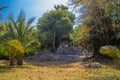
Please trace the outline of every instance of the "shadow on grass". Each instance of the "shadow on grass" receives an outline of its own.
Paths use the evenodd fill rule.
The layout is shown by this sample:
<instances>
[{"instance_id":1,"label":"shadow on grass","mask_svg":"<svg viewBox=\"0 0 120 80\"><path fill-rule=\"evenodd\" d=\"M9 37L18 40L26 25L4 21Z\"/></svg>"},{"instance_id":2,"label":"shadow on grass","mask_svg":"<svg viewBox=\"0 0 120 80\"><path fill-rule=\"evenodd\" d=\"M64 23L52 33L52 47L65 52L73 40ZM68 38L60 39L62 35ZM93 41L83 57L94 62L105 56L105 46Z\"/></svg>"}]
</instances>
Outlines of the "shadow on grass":
<instances>
[{"instance_id":1,"label":"shadow on grass","mask_svg":"<svg viewBox=\"0 0 120 80\"><path fill-rule=\"evenodd\" d=\"M120 76L115 76L117 75L113 76L111 76L107 75L109 76L100 77L96 77L86 78L89 80L120 80Z\"/></svg>"},{"instance_id":2,"label":"shadow on grass","mask_svg":"<svg viewBox=\"0 0 120 80\"><path fill-rule=\"evenodd\" d=\"M104 65L109 66L118 70L120 70L120 65L115 62L114 60L110 59L97 58L97 59L92 60L95 61L96 61Z\"/></svg>"},{"instance_id":3,"label":"shadow on grass","mask_svg":"<svg viewBox=\"0 0 120 80\"><path fill-rule=\"evenodd\" d=\"M57 67L68 68L69 67L70 68L74 66L69 65L69 64L77 62L82 62L80 61L71 61L73 62L69 61L38 61L30 60L26 60L24 61L28 64L30 64L34 66L42 66L53 67ZM114 61L110 59L109 59L98 58L94 59L89 60L93 62L98 62L102 64L103 65L109 66L118 70L120 70L120 65L117 65ZM90 61L86 61L81 63L79 63L81 64L76 66L80 66L80 65L88 62Z\"/></svg>"},{"instance_id":4,"label":"shadow on grass","mask_svg":"<svg viewBox=\"0 0 120 80\"><path fill-rule=\"evenodd\" d=\"M35 66L40 66L45 67L43 66L48 67L55 67L66 68L70 67L68 68L72 67L74 67L68 64L74 63L79 61L71 61L73 62L67 61L35 61L29 60L25 60L25 63L28 64Z\"/></svg>"},{"instance_id":5,"label":"shadow on grass","mask_svg":"<svg viewBox=\"0 0 120 80\"><path fill-rule=\"evenodd\" d=\"M4 66L0 66L0 73L10 72L11 70L11 68Z\"/></svg>"},{"instance_id":6,"label":"shadow on grass","mask_svg":"<svg viewBox=\"0 0 120 80\"><path fill-rule=\"evenodd\" d=\"M8 64L8 61L4 60L1 60L0 63L0 73L10 72L12 68L13 67L10 67L6 64Z\"/></svg>"}]
</instances>

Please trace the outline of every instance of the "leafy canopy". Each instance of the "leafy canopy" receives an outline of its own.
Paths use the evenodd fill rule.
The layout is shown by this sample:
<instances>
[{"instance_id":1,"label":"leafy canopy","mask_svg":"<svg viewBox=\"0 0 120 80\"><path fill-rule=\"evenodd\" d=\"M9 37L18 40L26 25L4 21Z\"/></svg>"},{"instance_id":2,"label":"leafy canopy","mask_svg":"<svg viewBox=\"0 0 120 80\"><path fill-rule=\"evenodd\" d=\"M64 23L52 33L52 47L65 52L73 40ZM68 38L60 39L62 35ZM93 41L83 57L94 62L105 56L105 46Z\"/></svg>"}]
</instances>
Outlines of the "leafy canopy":
<instances>
[{"instance_id":1,"label":"leafy canopy","mask_svg":"<svg viewBox=\"0 0 120 80\"><path fill-rule=\"evenodd\" d=\"M62 39L68 37L69 34L72 30L73 23L75 18L74 14L72 14L72 13L68 11L66 7L61 5L57 5L59 6L55 6L55 10L52 10L46 13L40 18L39 18L37 26L39 30L40 34L39 32L40 35L39 36L42 40L40 41L45 43L45 45L57 46ZM41 37L44 37L44 40L43 38Z\"/></svg>"}]
</instances>

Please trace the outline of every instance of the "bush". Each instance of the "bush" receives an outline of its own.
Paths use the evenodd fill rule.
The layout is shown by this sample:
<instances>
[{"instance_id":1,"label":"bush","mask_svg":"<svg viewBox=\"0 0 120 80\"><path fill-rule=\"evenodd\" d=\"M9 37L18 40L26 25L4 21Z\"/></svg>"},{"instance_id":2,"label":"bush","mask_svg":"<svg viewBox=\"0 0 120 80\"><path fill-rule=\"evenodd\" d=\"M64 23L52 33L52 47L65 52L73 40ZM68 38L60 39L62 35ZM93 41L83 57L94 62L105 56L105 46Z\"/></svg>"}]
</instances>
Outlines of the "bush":
<instances>
[{"instance_id":1,"label":"bush","mask_svg":"<svg viewBox=\"0 0 120 80\"><path fill-rule=\"evenodd\" d=\"M111 57L116 61L120 61L120 51L117 47L113 46L105 46L101 47L99 51L100 51L100 53L108 56Z\"/></svg>"}]
</instances>

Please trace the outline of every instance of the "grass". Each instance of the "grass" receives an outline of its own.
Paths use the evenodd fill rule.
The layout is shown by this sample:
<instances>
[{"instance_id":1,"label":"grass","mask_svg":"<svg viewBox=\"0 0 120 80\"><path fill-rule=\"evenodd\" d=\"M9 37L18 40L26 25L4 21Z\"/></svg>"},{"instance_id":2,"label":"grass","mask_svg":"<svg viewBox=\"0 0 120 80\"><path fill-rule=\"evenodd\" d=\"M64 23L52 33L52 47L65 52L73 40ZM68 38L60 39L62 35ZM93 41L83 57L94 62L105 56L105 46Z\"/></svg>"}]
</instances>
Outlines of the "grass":
<instances>
[{"instance_id":1,"label":"grass","mask_svg":"<svg viewBox=\"0 0 120 80\"><path fill-rule=\"evenodd\" d=\"M102 68L95 68L97 69L89 68L83 68L81 64L83 63L81 62L75 62L71 63L65 62L60 62L54 61L42 62L26 61L25 61L23 66L22 67L16 66L13 68L11 68L6 65L8 61L0 60L0 80L120 80L120 70L116 69L112 63L111 65L104 63L102 63Z\"/></svg>"}]
</instances>

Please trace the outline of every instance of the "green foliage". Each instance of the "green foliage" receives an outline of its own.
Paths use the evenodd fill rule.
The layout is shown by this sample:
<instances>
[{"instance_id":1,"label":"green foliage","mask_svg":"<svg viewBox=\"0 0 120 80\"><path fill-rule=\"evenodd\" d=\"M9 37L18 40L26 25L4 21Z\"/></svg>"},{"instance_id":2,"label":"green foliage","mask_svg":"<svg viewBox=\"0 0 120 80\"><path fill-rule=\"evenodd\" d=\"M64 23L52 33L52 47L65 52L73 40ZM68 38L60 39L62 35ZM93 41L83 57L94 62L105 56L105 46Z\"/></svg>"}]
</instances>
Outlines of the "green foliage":
<instances>
[{"instance_id":1,"label":"green foliage","mask_svg":"<svg viewBox=\"0 0 120 80\"><path fill-rule=\"evenodd\" d=\"M6 43L7 45L8 46L9 46L15 49L21 54L25 53L24 52L24 48L19 40L11 40Z\"/></svg>"},{"instance_id":2,"label":"green foliage","mask_svg":"<svg viewBox=\"0 0 120 80\"><path fill-rule=\"evenodd\" d=\"M6 23L4 23L0 22L0 59L7 59L8 55L5 49L5 52L2 51L4 51L4 47L2 47L4 42L2 41L4 40L3 37L6 33L8 29L6 26Z\"/></svg>"},{"instance_id":3,"label":"green foliage","mask_svg":"<svg viewBox=\"0 0 120 80\"><path fill-rule=\"evenodd\" d=\"M75 17L72 13L69 12L66 7L61 5L62 6L58 5L56 7L55 5L55 10L50 11L46 13L41 17L43 18L39 18L37 26L39 30L39 34L40 40L43 44L44 45L47 47L52 46L53 49L54 47L54 51L57 45L58 47L60 40L61 42L63 38L68 38L69 34L72 30L72 28Z\"/></svg>"},{"instance_id":4,"label":"green foliage","mask_svg":"<svg viewBox=\"0 0 120 80\"><path fill-rule=\"evenodd\" d=\"M6 54L7 57L8 56L9 57L10 65L11 66L15 65L14 64L14 59L17 55L17 57L22 59L21 55L23 55L24 51L24 49L20 41L18 40L9 40L9 41L2 43L1 47L0 45L0 50L2 53ZM2 50L3 51L1 51L1 50ZM19 61L19 60L18 59L18 61ZM5 55L4 55L4 56L5 56Z\"/></svg>"},{"instance_id":5,"label":"green foliage","mask_svg":"<svg viewBox=\"0 0 120 80\"><path fill-rule=\"evenodd\" d=\"M68 10L68 8L66 6L62 5L56 5L53 7L57 10Z\"/></svg>"},{"instance_id":6,"label":"green foliage","mask_svg":"<svg viewBox=\"0 0 120 80\"><path fill-rule=\"evenodd\" d=\"M7 23L4 23L0 22L0 41L2 41L2 36L5 35L8 29L6 26Z\"/></svg>"},{"instance_id":7,"label":"green foliage","mask_svg":"<svg viewBox=\"0 0 120 80\"><path fill-rule=\"evenodd\" d=\"M119 46L120 45L119 41L120 43L119 31L120 33L120 28L118 28L120 25L120 12L119 8L120 8L119 6L120 4L119 0L108 0L110 1L106 0L71 0L73 1L69 1L76 7L77 5L77 7L81 6L79 10L78 8L78 12L80 13L80 18L79 16L78 21L80 24L82 20L82 24L87 25L89 27L88 36L85 38L88 39L83 41L86 41L82 44L86 44L87 43L86 47L90 46L91 45L94 52L94 56L98 54L99 54L99 48L102 46L108 45L112 45ZM81 13L82 11L82 15Z\"/></svg>"},{"instance_id":8,"label":"green foliage","mask_svg":"<svg viewBox=\"0 0 120 80\"><path fill-rule=\"evenodd\" d=\"M24 48L19 40L10 40L6 42L3 42L0 46L0 52L5 54L2 55L7 56L9 56L9 53L12 53L14 57L18 55L19 54L23 54L24 52Z\"/></svg>"},{"instance_id":9,"label":"green foliage","mask_svg":"<svg viewBox=\"0 0 120 80\"><path fill-rule=\"evenodd\" d=\"M27 22L26 24L25 15L23 11L21 11L17 19L18 20L14 20L12 16L9 16L9 20L5 25L6 31L4 32L3 30L3 34L0 34L0 40L1 42L0 47L1 45L0 49L0 53L3 54L9 55L10 65L14 65L14 57L17 57L18 59L17 65L18 63L18 65L22 65L22 59L25 53L35 53L37 52L39 47L40 47L40 43L37 37L37 32L38 32L35 28L34 30L34 26L31 26L32 22L34 21L35 17L30 18Z\"/></svg>"},{"instance_id":10,"label":"green foliage","mask_svg":"<svg viewBox=\"0 0 120 80\"><path fill-rule=\"evenodd\" d=\"M85 45L89 45L87 44L88 36L89 27L85 25L80 25L76 27L75 27L74 31L71 33L70 38L72 39L73 43L73 45L78 45L82 46Z\"/></svg>"},{"instance_id":11,"label":"green foliage","mask_svg":"<svg viewBox=\"0 0 120 80\"><path fill-rule=\"evenodd\" d=\"M113 58L117 60L120 60L120 51L117 47L111 46L104 46L100 48L100 53L108 56Z\"/></svg>"},{"instance_id":12,"label":"green foliage","mask_svg":"<svg viewBox=\"0 0 120 80\"><path fill-rule=\"evenodd\" d=\"M24 54L25 53L28 53L36 51L39 47L40 45L39 41L36 35L37 34L37 30L34 29L34 26L31 26L32 22L34 21L35 17L30 18L26 24L25 19L25 15L23 11L21 11L19 15L17 20L15 21L10 15L9 18L9 23L6 25L9 29L6 34L6 35L3 36L4 40L8 40L15 39L20 41L23 46L25 50Z\"/></svg>"}]
</instances>

